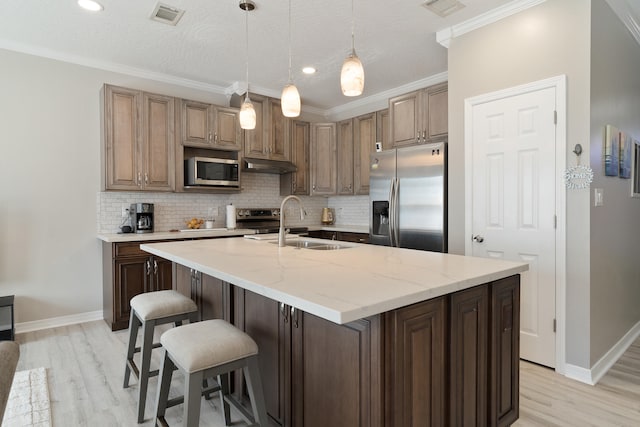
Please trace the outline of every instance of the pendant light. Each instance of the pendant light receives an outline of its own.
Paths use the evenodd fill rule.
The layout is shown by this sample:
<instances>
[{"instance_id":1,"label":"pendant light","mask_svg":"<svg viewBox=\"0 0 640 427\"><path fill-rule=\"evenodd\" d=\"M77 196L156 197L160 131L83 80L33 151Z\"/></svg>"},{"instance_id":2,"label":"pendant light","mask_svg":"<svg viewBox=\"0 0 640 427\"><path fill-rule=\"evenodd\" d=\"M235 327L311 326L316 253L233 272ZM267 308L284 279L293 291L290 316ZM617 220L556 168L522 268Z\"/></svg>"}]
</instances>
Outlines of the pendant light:
<instances>
[{"instance_id":1,"label":"pendant light","mask_svg":"<svg viewBox=\"0 0 640 427\"><path fill-rule=\"evenodd\" d=\"M283 89L281 97L281 104L282 112L285 117L297 117L300 115L301 105L300 96L298 91L292 80L291 53L291 0L289 0L289 40L288 38L289 46L289 79L287 84Z\"/></svg>"},{"instance_id":2,"label":"pendant light","mask_svg":"<svg viewBox=\"0 0 640 427\"><path fill-rule=\"evenodd\" d=\"M355 20L354 15L354 0L352 0L352 49L349 55L344 61L341 72L341 87L342 91L345 96L358 96L362 94L364 86L364 70L361 62L355 52L354 35Z\"/></svg>"},{"instance_id":3,"label":"pendant light","mask_svg":"<svg viewBox=\"0 0 640 427\"><path fill-rule=\"evenodd\" d=\"M239 7L245 11L246 42L246 77L247 87L245 99L241 106L239 117L240 125L242 129L251 130L256 128L256 113L249 96L249 41L248 18L248 11L255 9L255 4L250 0L241 0L239 6Z\"/></svg>"}]
</instances>

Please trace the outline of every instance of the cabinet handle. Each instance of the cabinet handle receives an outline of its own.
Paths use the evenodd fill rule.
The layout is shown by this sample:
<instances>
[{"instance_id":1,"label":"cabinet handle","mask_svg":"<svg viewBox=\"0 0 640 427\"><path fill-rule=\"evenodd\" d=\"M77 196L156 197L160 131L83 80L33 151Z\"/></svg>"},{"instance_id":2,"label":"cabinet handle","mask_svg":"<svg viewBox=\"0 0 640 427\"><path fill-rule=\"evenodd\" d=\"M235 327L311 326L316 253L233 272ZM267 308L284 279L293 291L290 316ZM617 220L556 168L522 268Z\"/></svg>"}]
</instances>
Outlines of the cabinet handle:
<instances>
[{"instance_id":1,"label":"cabinet handle","mask_svg":"<svg viewBox=\"0 0 640 427\"><path fill-rule=\"evenodd\" d=\"M417 129L416 133L417 135L416 142L419 143L421 138L421 130Z\"/></svg>"},{"instance_id":2,"label":"cabinet handle","mask_svg":"<svg viewBox=\"0 0 640 427\"><path fill-rule=\"evenodd\" d=\"M154 260L154 275L157 275L158 269L158 267L157 260Z\"/></svg>"},{"instance_id":3,"label":"cabinet handle","mask_svg":"<svg viewBox=\"0 0 640 427\"><path fill-rule=\"evenodd\" d=\"M145 173L145 184L148 184L148 173Z\"/></svg>"},{"instance_id":4,"label":"cabinet handle","mask_svg":"<svg viewBox=\"0 0 640 427\"><path fill-rule=\"evenodd\" d=\"M298 328L298 314L295 308L296 307L291 307L291 318L293 323L293 327Z\"/></svg>"},{"instance_id":5,"label":"cabinet handle","mask_svg":"<svg viewBox=\"0 0 640 427\"><path fill-rule=\"evenodd\" d=\"M148 259L146 262L146 268L145 275L150 275L151 267L150 261Z\"/></svg>"},{"instance_id":6,"label":"cabinet handle","mask_svg":"<svg viewBox=\"0 0 640 427\"><path fill-rule=\"evenodd\" d=\"M211 142L212 138L212 134L210 131L208 134L208 141Z\"/></svg>"},{"instance_id":7,"label":"cabinet handle","mask_svg":"<svg viewBox=\"0 0 640 427\"><path fill-rule=\"evenodd\" d=\"M217 133L214 133L214 142L217 143L218 141L218 137Z\"/></svg>"},{"instance_id":8,"label":"cabinet handle","mask_svg":"<svg viewBox=\"0 0 640 427\"><path fill-rule=\"evenodd\" d=\"M286 308L284 303L280 303L280 309L282 316L283 314L284 323L288 323L288 317Z\"/></svg>"},{"instance_id":9,"label":"cabinet handle","mask_svg":"<svg viewBox=\"0 0 640 427\"><path fill-rule=\"evenodd\" d=\"M141 178L141 172L138 172L137 177L137 182L138 186L141 186L142 183Z\"/></svg>"}]
</instances>

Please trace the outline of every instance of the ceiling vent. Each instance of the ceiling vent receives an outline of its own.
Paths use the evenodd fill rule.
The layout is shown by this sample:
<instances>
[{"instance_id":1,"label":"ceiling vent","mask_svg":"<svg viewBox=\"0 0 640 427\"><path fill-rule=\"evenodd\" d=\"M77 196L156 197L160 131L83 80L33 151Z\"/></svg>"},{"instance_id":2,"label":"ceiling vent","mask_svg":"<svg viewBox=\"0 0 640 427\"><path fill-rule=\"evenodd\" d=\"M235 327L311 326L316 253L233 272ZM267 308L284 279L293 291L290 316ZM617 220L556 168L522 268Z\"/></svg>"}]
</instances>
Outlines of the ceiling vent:
<instances>
[{"instance_id":1,"label":"ceiling vent","mask_svg":"<svg viewBox=\"0 0 640 427\"><path fill-rule=\"evenodd\" d=\"M181 18L185 11L162 3L158 3L152 13L150 17L153 20L167 24L175 26Z\"/></svg>"},{"instance_id":2,"label":"ceiling vent","mask_svg":"<svg viewBox=\"0 0 640 427\"><path fill-rule=\"evenodd\" d=\"M437 15L444 18L465 7L466 6L457 0L428 0L422 4L422 6Z\"/></svg>"}]
</instances>

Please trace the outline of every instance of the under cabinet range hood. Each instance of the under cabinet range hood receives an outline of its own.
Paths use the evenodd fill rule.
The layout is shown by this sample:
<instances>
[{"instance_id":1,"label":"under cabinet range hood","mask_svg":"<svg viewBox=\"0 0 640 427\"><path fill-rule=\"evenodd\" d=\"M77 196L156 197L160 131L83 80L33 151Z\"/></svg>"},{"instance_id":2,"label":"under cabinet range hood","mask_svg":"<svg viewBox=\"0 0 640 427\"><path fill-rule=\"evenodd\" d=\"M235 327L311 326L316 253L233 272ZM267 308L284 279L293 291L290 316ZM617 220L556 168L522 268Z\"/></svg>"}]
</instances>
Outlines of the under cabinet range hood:
<instances>
[{"instance_id":1,"label":"under cabinet range hood","mask_svg":"<svg viewBox=\"0 0 640 427\"><path fill-rule=\"evenodd\" d=\"M279 174L284 174L297 171L297 167L293 163L286 161L282 161L245 157L243 160L243 171L248 172Z\"/></svg>"}]
</instances>

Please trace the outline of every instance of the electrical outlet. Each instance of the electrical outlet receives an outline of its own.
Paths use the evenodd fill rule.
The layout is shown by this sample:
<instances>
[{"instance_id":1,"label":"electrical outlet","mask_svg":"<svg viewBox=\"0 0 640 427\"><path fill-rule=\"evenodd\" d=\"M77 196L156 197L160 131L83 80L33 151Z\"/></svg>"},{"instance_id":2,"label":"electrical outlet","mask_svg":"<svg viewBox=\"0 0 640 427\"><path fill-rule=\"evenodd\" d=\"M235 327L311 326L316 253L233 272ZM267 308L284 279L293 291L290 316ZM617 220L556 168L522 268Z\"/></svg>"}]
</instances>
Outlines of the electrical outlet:
<instances>
[{"instance_id":1,"label":"electrical outlet","mask_svg":"<svg viewBox=\"0 0 640 427\"><path fill-rule=\"evenodd\" d=\"M125 204L122 204L121 207L121 217L124 218L128 217L129 215L129 205Z\"/></svg>"}]
</instances>

